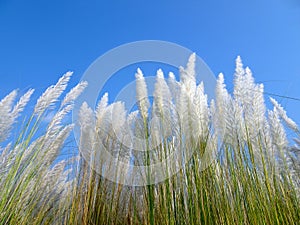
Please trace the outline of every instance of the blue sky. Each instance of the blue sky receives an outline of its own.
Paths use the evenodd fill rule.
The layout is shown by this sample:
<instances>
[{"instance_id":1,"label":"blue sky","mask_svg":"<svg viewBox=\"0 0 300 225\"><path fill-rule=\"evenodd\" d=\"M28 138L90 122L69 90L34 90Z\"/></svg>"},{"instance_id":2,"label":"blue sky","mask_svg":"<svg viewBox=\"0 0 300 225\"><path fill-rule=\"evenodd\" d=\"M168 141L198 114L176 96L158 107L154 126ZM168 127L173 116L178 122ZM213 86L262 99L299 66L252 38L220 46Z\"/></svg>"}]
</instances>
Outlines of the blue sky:
<instances>
[{"instance_id":1,"label":"blue sky","mask_svg":"<svg viewBox=\"0 0 300 225\"><path fill-rule=\"evenodd\" d=\"M300 2L296 0L228 0L224 1L210 0L205 1L195 0L181 1L177 0L169 1L165 0L157 1L130 0L126 1L73 0L31 1L0 0L0 98L15 88L19 88L22 93L31 87L37 89L37 93L41 93L47 86L54 83L65 72L69 70L74 71L73 85L79 81L84 72L93 61L105 52L122 44L135 41L153 39L173 42L186 47L197 53L208 65L216 75L220 72L224 73L229 89L231 89L234 69L234 61L237 55L241 55L245 65L251 66L256 82L263 82L267 93L300 98ZM289 115L299 124L300 120L300 101L275 97L287 110Z\"/></svg>"}]
</instances>

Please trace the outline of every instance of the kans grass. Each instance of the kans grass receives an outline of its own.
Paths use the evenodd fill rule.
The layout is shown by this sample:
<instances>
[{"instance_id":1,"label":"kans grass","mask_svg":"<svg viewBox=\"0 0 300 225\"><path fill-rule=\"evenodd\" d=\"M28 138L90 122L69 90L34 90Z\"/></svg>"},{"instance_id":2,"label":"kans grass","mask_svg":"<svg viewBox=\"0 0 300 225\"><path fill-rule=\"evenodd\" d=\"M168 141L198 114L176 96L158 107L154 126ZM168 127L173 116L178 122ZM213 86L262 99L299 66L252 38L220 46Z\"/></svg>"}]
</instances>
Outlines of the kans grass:
<instances>
[{"instance_id":1,"label":"kans grass","mask_svg":"<svg viewBox=\"0 0 300 225\"><path fill-rule=\"evenodd\" d=\"M0 101L0 224L163 224L299 224L300 218L300 178L300 138L298 126L289 118L277 100L269 99L275 107L271 110L266 110L263 85L255 83L250 69L243 66L240 57L237 58L233 93L229 94L225 87L223 74L218 75L215 99L208 103L204 83L196 84L195 75L195 55L191 55L186 68L180 68L179 82L171 72L166 80L161 69L157 73L156 83L152 103L148 99L147 87L141 69L136 72L136 88L138 111L127 113L122 102L108 103L108 93L103 96L95 110L83 102L79 112L80 138L78 148L69 150L67 142L74 125L65 123L66 119L73 109L75 100L84 90L88 84L84 81L78 84L62 98L72 73L68 72L60 78L56 85L50 86L37 101L30 116L20 117L34 90L30 90L17 100L17 92L13 91ZM150 165L157 162L165 163L164 174L169 178L158 182L154 172L148 169L144 186L123 185L132 179L132 184L140 183L141 176L130 168L141 165ZM133 142L130 146L122 144L121 140L128 132L144 140L145 145ZM179 151L183 160L179 162L169 162L165 160L174 150ZM121 172L108 179L98 174L100 170L103 174L111 169ZM100 154L105 150L111 153L115 161L110 163ZM45 126L45 119L49 112L57 112ZM287 132L295 137L295 144L290 143ZM125 168L115 162L121 161L130 166ZM150 123L155 116L157 124ZM180 169L175 175L173 169Z\"/></svg>"}]
</instances>

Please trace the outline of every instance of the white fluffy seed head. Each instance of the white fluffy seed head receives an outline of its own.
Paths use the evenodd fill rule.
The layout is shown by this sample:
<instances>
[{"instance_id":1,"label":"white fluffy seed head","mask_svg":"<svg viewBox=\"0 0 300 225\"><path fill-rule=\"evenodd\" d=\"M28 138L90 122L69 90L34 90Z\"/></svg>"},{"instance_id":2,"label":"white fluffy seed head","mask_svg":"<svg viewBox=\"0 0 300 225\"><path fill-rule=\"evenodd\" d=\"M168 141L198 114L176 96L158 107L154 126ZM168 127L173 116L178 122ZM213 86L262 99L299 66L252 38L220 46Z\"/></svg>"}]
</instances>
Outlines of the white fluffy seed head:
<instances>
[{"instance_id":1,"label":"white fluffy seed head","mask_svg":"<svg viewBox=\"0 0 300 225\"><path fill-rule=\"evenodd\" d=\"M70 92L68 92L61 104L61 107L65 106L65 105L73 103L84 90L88 85L89 84L85 81L82 81L73 88L72 88Z\"/></svg>"},{"instance_id":2,"label":"white fluffy seed head","mask_svg":"<svg viewBox=\"0 0 300 225\"><path fill-rule=\"evenodd\" d=\"M143 75L141 70L138 67L136 75L136 96L138 104L139 110L143 118L146 119L148 116L148 110L150 106L148 95L147 86Z\"/></svg>"},{"instance_id":3,"label":"white fluffy seed head","mask_svg":"<svg viewBox=\"0 0 300 225\"><path fill-rule=\"evenodd\" d=\"M277 110L279 115L283 120L288 127L293 130L297 132L299 132L299 130L298 126L292 119L288 117L286 112L283 108L275 99L270 97L270 100L271 102Z\"/></svg>"},{"instance_id":4,"label":"white fluffy seed head","mask_svg":"<svg viewBox=\"0 0 300 225\"><path fill-rule=\"evenodd\" d=\"M43 113L47 108L51 107L55 103L66 88L69 81L73 73L72 72L68 72L62 76L55 85L53 85L47 88L47 89L41 96L38 100L35 107L34 112L34 114L39 115Z\"/></svg>"}]
</instances>

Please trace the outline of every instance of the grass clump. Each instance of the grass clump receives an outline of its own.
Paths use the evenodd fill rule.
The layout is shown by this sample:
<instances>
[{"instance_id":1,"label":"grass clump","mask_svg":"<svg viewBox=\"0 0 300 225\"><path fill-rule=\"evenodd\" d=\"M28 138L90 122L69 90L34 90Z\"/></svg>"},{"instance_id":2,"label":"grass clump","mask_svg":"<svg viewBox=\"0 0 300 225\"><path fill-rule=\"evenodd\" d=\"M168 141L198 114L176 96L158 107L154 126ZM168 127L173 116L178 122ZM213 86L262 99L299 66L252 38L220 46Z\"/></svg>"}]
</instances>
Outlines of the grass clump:
<instances>
[{"instance_id":1,"label":"grass clump","mask_svg":"<svg viewBox=\"0 0 300 225\"><path fill-rule=\"evenodd\" d=\"M276 100L270 99L274 106L273 110L267 110L264 102L263 85L255 83L250 69L243 66L241 59L237 57L233 96L227 92L222 73L218 78L216 88L216 98L209 103L203 83L197 84L195 78L195 55L191 55L186 69L180 69L180 81L177 81L172 73L165 79L162 71L158 70L152 102L148 100L147 85L140 69L136 75L137 111L127 113L123 102L108 103L108 94L103 95L95 111L84 102L79 110L78 121L80 128L80 138L77 151L58 160L73 125L62 122L74 107L73 102L88 84L81 82L67 94L47 126L43 126L43 120L65 90L72 73L67 73L53 86L49 87L37 102L32 115L24 125L16 141L6 145L10 131L27 103L33 91L29 90L14 106L16 92L12 92L0 102L0 139L5 145L0 150L0 224L177 224L296 224L300 221L299 194L299 158L300 146L298 126L289 118L284 110ZM286 135L286 128L290 129L298 138L295 146L291 146Z\"/></svg>"}]
</instances>

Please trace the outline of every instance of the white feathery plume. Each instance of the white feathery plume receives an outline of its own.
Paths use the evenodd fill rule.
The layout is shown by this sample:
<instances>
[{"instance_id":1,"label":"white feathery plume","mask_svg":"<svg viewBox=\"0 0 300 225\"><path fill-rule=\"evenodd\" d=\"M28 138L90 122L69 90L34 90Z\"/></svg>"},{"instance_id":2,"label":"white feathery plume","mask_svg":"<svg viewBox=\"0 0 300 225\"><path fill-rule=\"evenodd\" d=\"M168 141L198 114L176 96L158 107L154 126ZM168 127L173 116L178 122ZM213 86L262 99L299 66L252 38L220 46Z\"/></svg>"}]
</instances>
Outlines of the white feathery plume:
<instances>
[{"instance_id":1,"label":"white feathery plume","mask_svg":"<svg viewBox=\"0 0 300 225\"><path fill-rule=\"evenodd\" d=\"M129 136L126 116L127 112L125 108L124 102L119 101L112 104L111 118L112 128L114 133L113 136L117 138L117 140L115 152L117 152L118 157L122 157L119 159L126 161L129 159L131 152L131 148L130 148L132 143L130 141L131 137ZM124 174L125 170L121 172Z\"/></svg>"},{"instance_id":2,"label":"white feathery plume","mask_svg":"<svg viewBox=\"0 0 300 225\"><path fill-rule=\"evenodd\" d=\"M47 90L41 95L37 101L36 106L35 104L34 114L38 115L43 113L48 107L50 107L55 103L66 88L71 76L72 76L72 72L68 72L62 76L55 85L51 85L51 86L47 88Z\"/></svg>"},{"instance_id":3,"label":"white feathery plume","mask_svg":"<svg viewBox=\"0 0 300 225\"><path fill-rule=\"evenodd\" d=\"M225 131L226 131L226 123L225 119L228 113L227 114L228 108L229 107L227 107L229 103L231 98L226 89L226 86L224 82L224 75L221 73L220 73L217 80L216 89L216 102L215 100L216 108L215 120L216 122L216 127L221 134L219 135L223 136Z\"/></svg>"},{"instance_id":4,"label":"white feathery plume","mask_svg":"<svg viewBox=\"0 0 300 225\"><path fill-rule=\"evenodd\" d=\"M134 124L138 116L139 111L137 110L134 111L128 114L127 119L127 121L129 125Z\"/></svg>"},{"instance_id":5,"label":"white feathery plume","mask_svg":"<svg viewBox=\"0 0 300 225\"><path fill-rule=\"evenodd\" d=\"M217 114L216 101L217 100L213 99L210 101L209 108L209 114L211 121L212 119L213 127L216 128L217 128L217 124L216 122L218 121L214 120L217 118L215 118Z\"/></svg>"},{"instance_id":6,"label":"white feathery plume","mask_svg":"<svg viewBox=\"0 0 300 225\"><path fill-rule=\"evenodd\" d=\"M136 96L138 104L139 109L143 119L146 120L144 119L148 118L148 110L150 106L148 95L147 86L144 77L140 68L137 69L136 78Z\"/></svg>"},{"instance_id":7,"label":"white feathery plume","mask_svg":"<svg viewBox=\"0 0 300 225\"><path fill-rule=\"evenodd\" d=\"M119 101L120 102L116 102L111 105L111 112L110 116L111 118L110 120L113 126L113 132L118 135L120 135L120 133L122 130L125 124L126 120L126 112L125 108L124 103Z\"/></svg>"},{"instance_id":8,"label":"white feathery plume","mask_svg":"<svg viewBox=\"0 0 300 225\"><path fill-rule=\"evenodd\" d=\"M97 122L96 121L96 126L98 129L101 125L102 120L107 108L108 104L108 93L106 93L102 96L101 100L98 103L96 110L96 116Z\"/></svg>"},{"instance_id":9,"label":"white feathery plume","mask_svg":"<svg viewBox=\"0 0 300 225\"><path fill-rule=\"evenodd\" d=\"M270 134L272 141L273 148L273 152L272 152L275 158L274 164L275 162L276 166L275 168L277 176L280 176L280 170L284 171L285 170L285 166L286 164L289 168L289 161L290 161L288 149L288 142L286 134L284 127L281 122L279 113L276 107L274 107L273 111L269 110L268 113L268 119L270 127Z\"/></svg>"},{"instance_id":10,"label":"white feathery plume","mask_svg":"<svg viewBox=\"0 0 300 225\"><path fill-rule=\"evenodd\" d=\"M4 178L7 177L7 172L14 163L15 156L11 150L11 148L12 144L10 143L3 149L4 148L0 148L0 187L2 181L6 179Z\"/></svg>"},{"instance_id":11,"label":"white feathery plume","mask_svg":"<svg viewBox=\"0 0 300 225\"><path fill-rule=\"evenodd\" d=\"M14 90L11 92L4 98L0 101L0 110L1 110L0 112L3 113L1 112L8 109L6 108L8 108L10 112L10 110L15 99L17 94L17 92L18 91Z\"/></svg>"},{"instance_id":12,"label":"white feathery plume","mask_svg":"<svg viewBox=\"0 0 300 225\"><path fill-rule=\"evenodd\" d=\"M105 93L102 97L98 103L96 111L96 113L99 113L107 107L108 103L108 93Z\"/></svg>"},{"instance_id":13,"label":"white feathery plume","mask_svg":"<svg viewBox=\"0 0 300 225\"><path fill-rule=\"evenodd\" d=\"M227 140L227 143L229 143L233 146L236 146L242 139L245 135L245 130L243 124L244 124L243 113L243 109L241 105L231 98L230 98L228 103L226 107L226 114L220 115L224 118L226 126L225 133L225 141ZM227 137L230 139L226 139Z\"/></svg>"},{"instance_id":14,"label":"white feathery plume","mask_svg":"<svg viewBox=\"0 0 300 225\"><path fill-rule=\"evenodd\" d=\"M117 160L119 156L123 157L127 157L129 154L127 147L130 143L130 137L128 137L128 133L126 128L126 112L125 107L123 102L116 102L107 106L105 109L105 111L102 116L100 127L96 126L97 132L96 146L102 144L100 148L105 148L113 155L115 160ZM118 163L116 162L105 162L108 163Z\"/></svg>"},{"instance_id":15,"label":"white feathery plume","mask_svg":"<svg viewBox=\"0 0 300 225\"><path fill-rule=\"evenodd\" d=\"M241 107L244 121L244 126L242 126L243 131L245 140L247 138L252 138L256 137L262 131L264 127L265 115L265 110L266 112L263 93L264 89L262 85L255 84L253 76L251 71L249 67L246 67L246 69L243 69L243 65L239 56L236 61L235 83L234 90L234 98L238 105Z\"/></svg>"},{"instance_id":16,"label":"white feathery plume","mask_svg":"<svg viewBox=\"0 0 300 225\"><path fill-rule=\"evenodd\" d=\"M30 89L22 96L14 107L12 107L17 94L16 90L13 91L9 94L3 99L1 100L0 105L0 141L1 141L8 137L13 125L16 121L16 120L19 115L24 109L30 99L31 96L34 91L33 89Z\"/></svg>"},{"instance_id":17,"label":"white feathery plume","mask_svg":"<svg viewBox=\"0 0 300 225\"><path fill-rule=\"evenodd\" d=\"M97 128L98 135L102 136L102 138L106 138L112 136L114 132L113 131L113 119L112 114L113 116L113 111L114 103L110 105L109 105L104 109L103 114L100 121L99 119L98 121L98 117L97 119L96 130Z\"/></svg>"},{"instance_id":18,"label":"white feathery plume","mask_svg":"<svg viewBox=\"0 0 300 225\"><path fill-rule=\"evenodd\" d=\"M139 115L139 111L138 110L131 112L127 117L127 123L128 135L131 137L128 137L127 141L127 146L131 148L135 148L137 141L136 142L136 137L138 125L140 119L138 115Z\"/></svg>"},{"instance_id":19,"label":"white feathery plume","mask_svg":"<svg viewBox=\"0 0 300 225\"><path fill-rule=\"evenodd\" d=\"M45 165L50 166L59 154L61 149L62 149L64 143L67 138L72 130L73 130L74 125L72 124L68 124L70 125L67 125L63 128L53 137L48 139L46 137L43 150L45 151L44 162Z\"/></svg>"},{"instance_id":20,"label":"white feathery plume","mask_svg":"<svg viewBox=\"0 0 300 225\"><path fill-rule=\"evenodd\" d=\"M99 148L99 143L106 138L107 132L109 132L107 129L107 121L106 117L108 110L108 93L105 93L102 97L100 101L98 102L97 107L95 111L95 118L96 122L95 127L96 132L95 134L96 148ZM92 138L92 136L87 134L88 131L85 131L87 138ZM89 115L92 116L92 114Z\"/></svg>"},{"instance_id":21,"label":"white feathery plume","mask_svg":"<svg viewBox=\"0 0 300 225\"><path fill-rule=\"evenodd\" d=\"M2 163L3 163L5 159L10 152L8 151L11 149L12 143L9 143L5 146L7 147L1 148L0 146L0 166L1 164Z\"/></svg>"},{"instance_id":22,"label":"white feathery plume","mask_svg":"<svg viewBox=\"0 0 300 225\"><path fill-rule=\"evenodd\" d=\"M180 90L180 94L178 103L176 104L177 112L177 113L179 117L180 128L181 128L184 135L186 135L186 137L187 139L192 138L193 135L191 131L191 108L191 104L190 97L186 89L186 85L182 85Z\"/></svg>"},{"instance_id":23,"label":"white feathery plume","mask_svg":"<svg viewBox=\"0 0 300 225\"><path fill-rule=\"evenodd\" d=\"M243 106L245 112L251 114L251 108L253 103L256 99L253 97L256 95L256 91L261 91L256 89L259 86L254 83L254 79L252 75L252 73L249 67L246 67L245 72L245 73L241 78L240 76L241 81L239 89L240 96L237 96L236 100ZM248 116L247 114L246 117Z\"/></svg>"},{"instance_id":24,"label":"white feathery plume","mask_svg":"<svg viewBox=\"0 0 300 225\"><path fill-rule=\"evenodd\" d=\"M273 111L268 110L268 117L271 130L271 132L273 143L278 149L280 151L281 151L286 147L288 143L286 135L286 133L283 126L280 121L280 118L279 113L276 107L274 107Z\"/></svg>"},{"instance_id":25,"label":"white feathery plume","mask_svg":"<svg viewBox=\"0 0 300 225\"><path fill-rule=\"evenodd\" d=\"M196 53L192 53L189 58L188 61L186 68L186 70L185 70L188 75L189 76L195 78L196 74L195 73L195 65L196 57Z\"/></svg>"},{"instance_id":26,"label":"white feathery plume","mask_svg":"<svg viewBox=\"0 0 300 225\"><path fill-rule=\"evenodd\" d=\"M270 100L274 106L277 110L279 115L283 120L289 128L297 132L299 132L299 130L298 126L292 119L288 117L286 112L283 108L275 99L270 97Z\"/></svg>"},{"instance_id":27,"label":"white feathery plume","mask_svg":"<svg viewBox=\"0 0 300 225\"><path fill-rule=\"evenodd\" d=\"M206 133L208 126L209 121L208 112L207 97L204 93L204 85L202 81L196 88L195 94L194 92L192 96L187 96L187 107L188 115L182 120L187 120L189 125L185 128L193 135L191 137L194 139L195 143L198 142L199 138L203 138L208 133Z\"/></svg>"},{"instance_id":28,"label":"white feathery plume","mask_svg":"<svg viewBox=\"0 0 300 225\"><path fill-rule=\"evenodd\" d=\"M80 139L80 143L79 150L81 151L90 152L93 150L94 136L94 113L92 109L87 106L89 105L85 102L84 102L81 107L79 111L79 122L81 133Z\"/></svg>"},{"instance_id":29,"label":"white feathery plume","mask_svg":"<svg viewBox=\"0 0 300 225\"><path fill-rule=\"evenodd\" d=\"M154 102L156 99L157 106L158 104L161 108L163 105L163 98L165 97L164 94L165 94L163 89L165 88L164 85L166 85L164 81L164 77L163 72L160 68L157 72L156 79L155 87L153 95L154 99Z\"/></svg>"},{"instance_id":30,"label":"white feathery plume","mask_svg":"<svg viewBox=\"0 0 300 225\"><path fill-rule=\"evenodd\" d=\"M244 71L245 72L243 68L243 65L242 60L240 56L237 56L236 61L235 76L240 76L244 75Z\"/></svg>"},{"instance_id":31,"label":"white feathery plume","mask_svg":"<svg viewBox=\"0 0 300 225\"><path fill-rule=\"evenodd\" d=\"M94 121L94 114L91 108L89 108L88 104L85 102L84 102L81 107L79 113L79 122L81 127L85 130L90 127L91 127Z\"/></svg>"},{"instance_id":32,"label":"white feathery plume","mask_svg":"<svg viewBox=\"0 0 300 225\"><path fill-rule=\"evenodd\" d=\"M171 105L172 97L171 99L171 94L168 86L164 78L163 72L160 68L157 72L156 82L155 85L155 89L153 95L154 100L153 103L153 111L156 115L157 116L166 117L166 119L170 117L170 113L169 113Z\"/></svg>"},{"instance_id":33,"label":"white feathery plume","mask_svg":"<svg viewBox=\"0 0 300 225\"><path fill-rule=\"evenodd\" d=\"M242 107L243 111L244 121L245 139L248 138L252 139L258 137L258 135L264 128L266 110L263 93L264 93L264 86L261 84L255 84L252 74L251 70L247 67L244 75L241 79L244 81L240 85L240 92L239 90L240 95L235 98L238 104ZM246 133L247 130L247 135Z\"/></svg>"},{"instance_id":34,"label":"white feathery plume","mask_svg":"<svg viewBox=\"0 0 300 225\"><path fill-rule=\"evenodd\" d=\"M220 73L217 80L216 89L216 111L215 116L218 117L214 119L215 121L216 127L221 137L224 137L224 142L234 145L237 143L237 138L242 136L243 132L241 125L243 124L243 113L242 106L235 101L229 94L226 89L226 85L224 83L224 77L222 73Z\"/></svg>"},{"instance_id":35,"label":"white feathery plume","mask_svg":"<svg viewBox=\"0 0 300 225\"><path fill-rule=\"evenodd\" d=\"M48 126L46 135L49 139L52 135L53 136L59 132L62 126L60 125L62 121L66 116L72 110L74 106L73 103L76 99L83 91L87 86L87 82L80 82L80 83L73 88L72 88L70 92L68 92L61 104L61 108L54 116Z\"/></svg>"},{"instance_id":36,"label":"white feathery plume","mask_svg":"<svg viewBox=\"0 0 300 225\"><path fill-rule=\"evenodd\" d=\"M271 132L272 134L271 127L271 126L267 118L265 117L264 125L262 131L260 135L261 137L262 142L261 143L263 152L265 152L267 156L268 155L269 155L269 159L274 165L274 162L273 162L275 158L274 157L275 151L274 153L275 148L274 147Z\"/></svg>"},{"instance_id":37,"label":"white feathery plume","mask_svg":"<svg viewBox=\"0 0 300 225\"><path fill-rule=\"evenodd\" d=\"M46 135L49 139L50 138L56 134L61 128L61 123L62 121L69 112L73 109L73 105L66 105L65 107L60 110L60 111L55 114L48 126Z\"/></svg>"},{"instance_id":38,"label":"white feathery plume","mask_svg":"<svg viewBox=\"0 0 300 225\"><path fill-rule=\"evenodd\" d=\"M221 73L220 73L217 80L216 89L216 95L217 101L221 103L222 104L226 103L227 100L228 102L229 94L227 91L226 86L224 82L224 75Z\"/></svg>"},{"instance_id":39,"label":"white feathery plume","mask_svg":"<svg viewBox=\"0 0 300 225\"><path fill-rule=\"evenodd\" d=\"M251 90L251 87L253 87L255 84L252 72L250 68L248 67L246 67L245 71L243 72L245 72L244 76L246 81L247 81L247 85L250 85L250 87L247 88Z\"/></svg>"},{"instance_id":40,"label":"white feathery plume","mask_svg":"<svg viewBox=\"0 0 300 225\"><path fill-rule=\"evenodd\" d=\"M179 85L180 89L178 91L178 99L176 102L177 113L179 116L182 131L187 140L193 141L190 139L199 138L200 132L201 131L199 123L199 111L195 105L195 101L197 97L197 90L195 68L195 54L192 54L189 59L186 69L182 67L179 68L180 74L180 81ZM199 99L198 103L200 104L201 100Z\"/></svg>"},{"instance_id":41,"label":"white feathery plume","mask_svg":"<svg viewBox=\"0 0 300 225\"><path fill-rule=\"evenodd\" d=\"M78 97L84 90L88 85L89 84L85 81L83 81L81 82L71 89L66 95L61 104L61 107L65 106L67 104L73 103L76 98L78 98Z\"/></svg>"},{"instance_id":42,"label":"white feathery plume","mask_svg":"<svg viewBox=\"0 0 300 225\"><path fill-rule=\"evenodd\" d=\"M57 185L61 180L61 175L62 175L66 165L66 161L62 160L54 165L53 168L52 168L45 173L45 176L41 185L46 189L44 190L48 192L55 191L49 188L50 187L56 187Z\"/></svg>"},{"instance_id":43,"label":"white feathery plume","mask_svg":"<svg viewBox=\"0 0 300 225\"><path fill-rule=\"evenodd\" d=\"M62 127L61 125L62 121L66 116L66 115L70 113L74 106L73 104L74 102L87 86L87 82L81 82L73 88L67 94L61 104L60 110L54 115L49 124L47 128L47 132L46 134L47 138L49 138L53 137L60 131Z\"/></svg>"},{"instance_id":44,"label":"white feathery plume","mask_svg":"<svg viewBox=\"0 0 300 225\"><path fill-rule=\"evenodd\" d=\"M67 94L61 104L60 110L55 114L48 126L46 135L48 139L49 138L50 138L59 132L62 126L61 125L62 120L65 118L68 113L72 110L74 106L73 103L76 99L83 91L87 86L87 82L81 82L73 88Z\"/></svg>"},{"instance_id":45,"label":"white feathery plume","mask_svg":"<svg viewBox=\"0 0 300 225\"><path fill-rule=\"evenodd\" d=\"M15 118L19 116L19 115L24 109L28 102L29 102L30 98L34 91L34 89L31 89L27 91L20 99L15 106L12 112L12 114Z\"/></svg>"},{"instance_id":46,"label":"white feathery plume","mask_svg":"<svg viewBox=\"0 0 300 225\"><path fill-rule=\"evenodd\" d=\"M168 86L164 78L164 76L163 72L160 68L157 72L156 79L155 87L153 95L152 119L150 124L151 142L152 146L150 148L155 147L160 143L162 138L166 137L170 133L172 120L171 119L171 111L172 105L171 100L172 102L171 94Z\"/></svg>"},{"instance_id":47,"label":"white feathery plume","mask_svg":"<svg viewBox=\"0 0 300 225\"><path fill-rule=\"evenodd\" d=\"M41 175L41 176L45 178L40 182L40 187L37 191L41 192L37 194L39 194L40 195L39 202L43 203L41 202L49 201L49 200L54 203L51 204L58 204L61 202L65 202L66 199L67 201L68 195L68 191L70 191L70 185L69 187L71 181L67 181L68 175L69 174L71 169L67 170L65 170L66 162L63 160L54 165L53 167L42 171L39 171ZM33 184L28 186L28 191L26 192L30 192L30 188L32 188L37 181L34 177L34 181ZM58 206L53 205L52 206L52 207L56 207Z\"/></svg>"},{"instance_id":48,"label":"white feathery plume","mask_svg":"<svg viewBox=\"0 0 300 225\"><path fill-rule=\"evenodd\" d=\"M175 103L177 102L179 98L180 88L180 83L177 81L176 80L175 75L171 72L169 72L168 83L169 88L171 93L171 95Z\"/></svg>"},{"instance_id":49,"label":"white feathery plume","mask_svg":"<svg viewBox=\"0 0 300 225\"><path fill-rule=\"evenodd\" d=\"M202 137L206 136L206 132L208 128L209 120L209 112L207 99L207 95L205 94L204 93L204 84L202 81L197 87L195 96L194 97L194 109L196 114L195 116L196 120L194 124L193 122L194 130L197 130L198 136Z\"/></svg>"},{"instance_id":50,"label":"white feathery plume","mask_svg":"<svg viewBox=\"0 0 300 225\"><path fill-rule=\"evenodd\" d=\"M109 151L116 157L118 156L121 150L120 143L123 143L126 133L126 113L124 105L124 103L120 102L115 102L107 107L106 111L103 117L100 129L102 129L98 131L99 138L106 141L107 149ZM113 140L118 140L116 141Z\"/></svg>"},{"instance_id":51,"label":"white feathery plume","mask_svg":"<svg viewBox=\"0 0 300 225\"><path fill-rule=\"evenodd\" d=\"M183 67L179 67L180 77L180 82L181 84L187 86L185 87L188 94L191 95L191 93L195 93L196 87L196 81L195 64L196 56L194 52L189 58L188 61L187 65L185 69Z\"/></svg>"},{"instance_id":52,"label":"white feathery plume","mask_svg":"<svg viewBox=\"0 0 300 225\"><path fill-rule=\"evenodd\" d=\"M5 97L5 98L0 101L0 141L2 141L6 139L9 134L11 129L14 122L14 118L11 115L12 106L17 94L17 92L18 91L14 90Z\"/></svg>"},{"instance_id":53,"label":"white feathery plume","mask_svg":"<svg viewBox=\"0 0 300 225\"><path fill-rule=\"evenodd\" d=\"M105 140L103 139L111 138L111 136L115 134L114 131L114 126L118 127L114 120L118 120L117 119L118 116L113 117L114 111L115 103L108 105L108 96L106 92L104 95L98 103L98 105L96 111L96 128L97 134L99 138Z\"/></svg>"},{"instance_id":54,"label":"white feathery plume","mask_svg":"<svg viewBox=\"0 0 300 225\"><path fill-rule=\"evenodd\" d=\"M262 84L258 85L257 84L254 88L252 102L251 107L252 109L250 114L248 114L249 120L247 121L247 125L251 130L257 134L264 129L265 123L265 119L266 119L265 115L266 113L266 109L264 99L264 85Z\"/></svg>"},{"instance_id":55,"label":"white feathery plume","mask_svg":"<svg viewBox=\"0 0 300 225\"><path fill-rule=\"evenodd\" d=\"M245 70L244 70L242 61L240 56L239 55L236 59L236 65L234 77L234 95L235 99L239 99L238 100L243 97L243 95L244 79Z\"/></svg>"}]
</instances>

